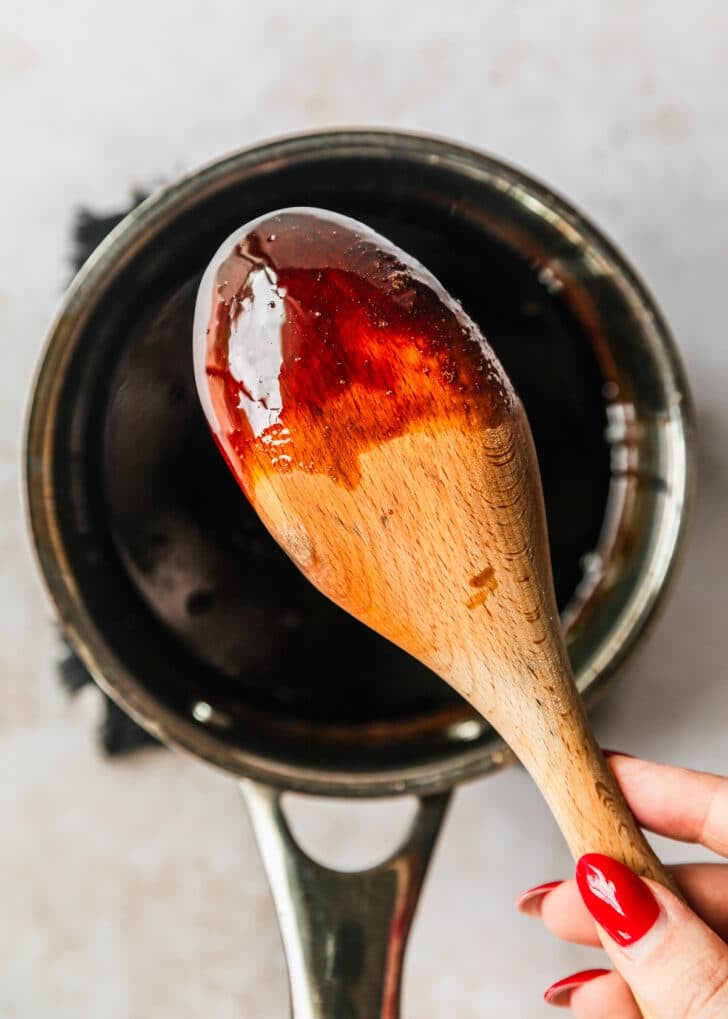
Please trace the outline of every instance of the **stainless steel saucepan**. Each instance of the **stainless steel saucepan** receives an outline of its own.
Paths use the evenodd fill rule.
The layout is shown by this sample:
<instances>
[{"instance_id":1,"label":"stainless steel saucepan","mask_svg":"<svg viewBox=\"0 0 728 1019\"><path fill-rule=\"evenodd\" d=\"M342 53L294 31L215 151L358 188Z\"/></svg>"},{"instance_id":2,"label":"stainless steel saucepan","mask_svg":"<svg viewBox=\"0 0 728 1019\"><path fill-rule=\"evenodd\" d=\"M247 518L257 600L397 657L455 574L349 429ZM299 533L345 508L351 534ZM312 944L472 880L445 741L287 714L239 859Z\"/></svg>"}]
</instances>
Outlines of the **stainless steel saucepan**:
<instances>
[{"instance_id":1,"label":"stainless steel saucepan","mask_svg":"<svg viewBox=\"0 0 728 1019\"><path fill-rule=\"evenodd\" d=\"M684 533L692 480L692 419L687 385L669 333L652 299L622 257L586 218L545 187L491 157L444 141L385 131L336 131L284 139L234 154L173 183L133 211L96 250L71 285L52 328L35 384L27 432L27 502L39 563L67 638L101 687L158 739L227 771L241 783L276 902L288 964L295 1019L394 1019L399 1013L400 976L405 945L429 859L453 787L511 760L506 746L453 693L380 647L371 658L355 625L298 589L282 618L275 608L295 582L287 560L257 559L261 540L250 519L230 533L225 525L244 505L204 429L191 382L190 317L196 281L210 256L233 229L262 212L294 204L330 207L365 220L426 262L480 322L522 393L539 449L563 620L578 684L590 706L597 702L641 637L668 585ZM367 871L342 873L318 865L297 847L281 808L285 790L342 797L415 795L420 804L409 833L391 859ZM549 353L547 331L565 344ZM264 657L277 662L275 676L265 673Z\"/></svg>"}]
</instances>

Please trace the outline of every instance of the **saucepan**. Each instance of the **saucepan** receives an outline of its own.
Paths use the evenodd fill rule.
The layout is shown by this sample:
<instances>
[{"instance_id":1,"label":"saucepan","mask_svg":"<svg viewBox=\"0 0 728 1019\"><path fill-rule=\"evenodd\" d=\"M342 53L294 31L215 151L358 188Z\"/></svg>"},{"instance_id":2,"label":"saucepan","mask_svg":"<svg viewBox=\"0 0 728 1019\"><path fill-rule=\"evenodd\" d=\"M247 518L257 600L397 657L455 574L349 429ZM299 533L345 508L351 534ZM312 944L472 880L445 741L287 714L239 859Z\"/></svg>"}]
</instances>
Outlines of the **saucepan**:
<instances>
[{"instance_id":1,"label":"saucepan","mask_svg":"<svg viewBox=\"0 0 728 1019\"><path fill-rule=\"evenodd\" d=\"M578 685L590 708L599 701L644 635L672 577L686 527L693 479L693 423L688 386L670 334L654 301L621 255L587 219L551 190L497 159L443 140L392 132L342 130L286 138L233 154L184 177L150 197L121 223L90 257L70 287L52 326L33 391L27 434L27 504L38 561L66 637L104 691L160 741L231 773L241 784L275 899L287 958L293 1014L299 1019L397 1017L403 954L429 858L454 787L512 761L508 748L448 687L313 592L261 528L215 450L195 398L191 364L191 321L197 280L209 258L232 229L267 211L297 204L335 209L367 222L429 266L479 323L515 382L531 420L543 479L558 600ZM389 860L360 872L338 872L308 858L292 835L281 799L285 791L336 797L415 796L419 802L410 830Z\"/></svg>"}]
</instances>

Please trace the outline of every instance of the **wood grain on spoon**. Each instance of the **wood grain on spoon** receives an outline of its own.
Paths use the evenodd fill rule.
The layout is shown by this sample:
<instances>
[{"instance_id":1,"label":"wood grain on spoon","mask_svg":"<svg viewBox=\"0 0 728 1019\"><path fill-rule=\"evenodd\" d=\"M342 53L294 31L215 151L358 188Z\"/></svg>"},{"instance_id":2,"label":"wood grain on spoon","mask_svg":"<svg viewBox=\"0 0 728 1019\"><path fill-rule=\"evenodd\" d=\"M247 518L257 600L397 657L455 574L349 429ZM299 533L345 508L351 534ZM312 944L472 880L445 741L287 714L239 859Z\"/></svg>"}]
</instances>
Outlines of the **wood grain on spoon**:
<instances>
[{"instance_id":1,"label":"wood grain on spoon","mask_svg":"<svg viewBox=\"0 0 728 1019\"><path fill-rule=\"evenodd\" d=\"M532 438L524 410L495 356L472 321L425 268L361 223L321 210L293 208L253 221L226 241L209 266L200 289L195 324L196 377L201 400L220 450L266 526L310 580L336 603L423 662L458 691L500 732L532 775L547 800L574 856L597 851L619 858L640 873L673 886L635 822L593 738L570 669L554 598L540 479Z\"/></svg>"}]
</instances>

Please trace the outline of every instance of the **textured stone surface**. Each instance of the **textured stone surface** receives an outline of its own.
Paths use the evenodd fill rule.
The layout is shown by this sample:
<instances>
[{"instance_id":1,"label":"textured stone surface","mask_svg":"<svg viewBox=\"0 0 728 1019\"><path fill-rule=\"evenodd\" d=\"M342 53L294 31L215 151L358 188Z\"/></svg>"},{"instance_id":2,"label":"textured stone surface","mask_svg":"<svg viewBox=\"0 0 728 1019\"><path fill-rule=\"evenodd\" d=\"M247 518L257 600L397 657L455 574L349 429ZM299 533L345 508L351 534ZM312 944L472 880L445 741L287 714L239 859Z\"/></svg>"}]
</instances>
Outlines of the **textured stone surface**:
<instances>
[{"instance_id":1,"label":"textured stone surface","mask_svg":"<svg viewBox=\"0 0 728 1019\"><path fill-rule=\"evenodd\" d=\"M728 413L725 397L728 186L728 10L722 0L633 0L599 4L451 0L447 5L374 0L363 6L287 2L105 5L78 0L56 5L34 1L5 7L0 24L0 118L6 140L0 180L0 319L3 340L0 379L0 567L2 696L0 702L0 1002L2 1019L190 1019L201 1016L272 1018L287 1014L285 977L274 917L253 841L233 784L192 762L150 749L111 764L101 758L93 739L94 690L69 703L53 673L58 644L25 537L18 478L21 419L43 332L68 276L71 214L82 203L103 211L123 205L135 187L144 188L231 149L279 134L324 125L371 124L428 130L478 145L528 169L587 209L629 255L659 299L682 348L695 389L702 433L702 481L693 540L669 609L599 716L598 731L607 744L681 763L726 771L724 631ZM566 874L570 865L558 834L526 775L515 768L460 791L434 863L411 947L405 990L405 1019L547 1016L539 994L548 983L597 958L592 952L561 945L511 910L511 899L525 886ZM398 809L371 806L365 817L332 805L308 804L301 821L307 840L325 854L374 853L398 828ZM659 843L669 860L699 854Z\"/></svg>"}]
</instances>

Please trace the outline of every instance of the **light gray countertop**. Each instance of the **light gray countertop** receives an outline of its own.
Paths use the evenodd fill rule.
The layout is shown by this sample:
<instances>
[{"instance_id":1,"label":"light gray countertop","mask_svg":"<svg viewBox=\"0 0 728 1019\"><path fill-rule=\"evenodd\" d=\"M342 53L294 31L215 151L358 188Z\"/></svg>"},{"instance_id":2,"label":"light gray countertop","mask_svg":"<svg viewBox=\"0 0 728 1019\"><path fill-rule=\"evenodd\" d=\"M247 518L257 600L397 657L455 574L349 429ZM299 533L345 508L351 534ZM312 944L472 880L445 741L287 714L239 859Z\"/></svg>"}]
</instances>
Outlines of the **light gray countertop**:
<instances>
[{"instance_id":1,"label":"light gray countertop","mask_svg":"<svg viewBox=\"0 0 728 1019\"><path fill-rule=\"evenodd\" d=\"M532 172L590 213L628 255L656 295L678 339L694 388L701 434L701 483L693 533L681 579L650 641L597 716L598 733L606 744L666 760L728 772L725 642L728 478L728 338L728 8L722 0L615 0L610 5L569 0L452 0L445 4L370 2L169 3L32 0L4 7L0 20L0 122L5 140L0 193L0 567L2 696L0 700L0 1015L5 1019L190 1019L200 1017L273 1019L287 1014L284 967L273 912L254 842L233 783L191 761L153 750L113 764L100 758L93 738L94 690L69 703L53 672L59 646L28 547L19 493L20 422L46 325L68 276L69 229L74 208L114 209L124 205L133 187L147 187L226 151L281 134L319 126L372 125L426 130L481 147ZM534 1017L551 1014L539 996L549 982L596 961L596 953L560 944L511 908L519 889L569 873L570 862L555 826L525 773L516 767L460 790L435 858L412 940L405 985L404 1019ZM328 858L365 862L401 827L401 804L350 807L318 803L299 806L301 836ZM699 854L658 842L668 861Z\"/></svg>"}]
</instances>

